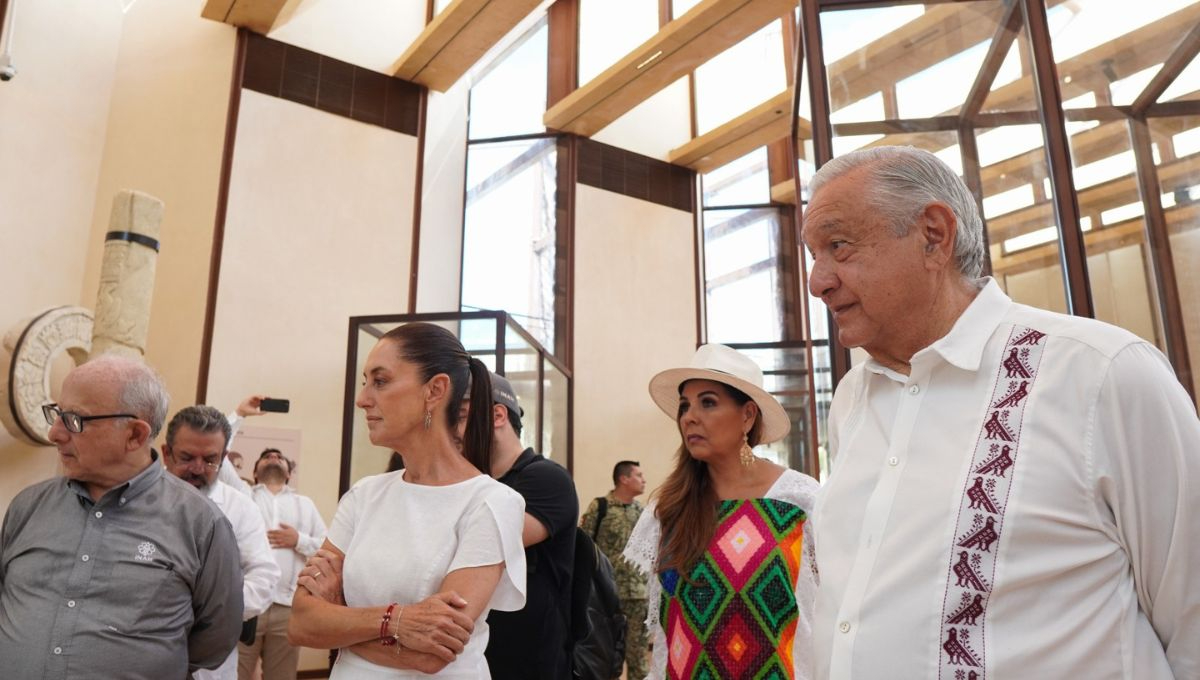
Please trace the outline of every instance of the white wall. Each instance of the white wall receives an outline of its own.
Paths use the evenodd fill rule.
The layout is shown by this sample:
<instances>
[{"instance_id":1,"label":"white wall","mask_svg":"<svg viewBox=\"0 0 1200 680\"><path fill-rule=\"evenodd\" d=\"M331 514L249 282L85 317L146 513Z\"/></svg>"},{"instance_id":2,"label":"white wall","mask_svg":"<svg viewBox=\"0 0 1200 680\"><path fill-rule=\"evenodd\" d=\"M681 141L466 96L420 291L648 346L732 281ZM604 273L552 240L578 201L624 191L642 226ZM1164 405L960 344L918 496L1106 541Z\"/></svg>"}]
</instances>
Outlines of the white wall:
<instances>
[{"instance_id":1,"label":"white wall","mask_svg":"<svg viewBox=\"0 0 1200 680\"><path fill-rule=\"evenodd\" d=\"M291 400L291 413L257 418L254 424L302 428L306 471L299 492L311 496L328 521L336 506L340 454L348 320L349 316L403 312L407 301L416 147L416 138L250 91L243 91L233 164L208 385L208 402L228 411L248 394L262 393Z\"/></svg>"},{"instance_id":2,"label":"white wall","mask_svg":"<svg viewBox=\"0 0 1200 680\"><path fill-rule=\"evenodd\" d=\"M640 460L649 491L663 483L681 440L672 419L659 410L649 398L647 388L650 378L661 369L686 365L696 348L696 283L692 214L584 185L576 185L574 400L574 477L582 505L611 488L611 469L621 459Z\"/></svg>"},{"instance_id":3,"label":"white wall","mask_svg":"<svg viewBox=\"0 0 1200 680\"><path fill-rule=\"evenodd\" d=\"M6 333L25 318L48 307L81 304L91 308L95 298L81 297L95 194L100 171L123 18L117 0L57 0L53 2L18 0L13 28L13 60L19 72L15 79L0 84L0 236L4 241L0 259L0 336ZM0 514L20 489L57 473L57 458L52 448L21 445L0 427Z\"/></svg>"}]
</instances>

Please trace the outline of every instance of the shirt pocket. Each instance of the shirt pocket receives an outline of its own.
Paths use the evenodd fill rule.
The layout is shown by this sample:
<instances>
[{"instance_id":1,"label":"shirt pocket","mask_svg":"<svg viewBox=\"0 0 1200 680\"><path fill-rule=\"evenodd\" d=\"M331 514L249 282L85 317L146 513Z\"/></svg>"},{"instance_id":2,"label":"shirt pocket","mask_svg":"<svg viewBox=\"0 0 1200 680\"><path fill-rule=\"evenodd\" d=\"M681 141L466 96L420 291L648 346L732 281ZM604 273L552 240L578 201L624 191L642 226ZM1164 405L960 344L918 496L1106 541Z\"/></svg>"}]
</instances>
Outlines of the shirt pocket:
<instances>
[{"instance_id":1,"label":"shirt pocket","mask_svg":"<svg viewBox=\"0 0 1200 680\"><path fill-rule=\"evenodd\" d=\"M129 561L116 563L111 571L105 600L113 605L100 614L99 620L109 631L124 635L139 636L149 633L161 633L164 629L169 628L181 611L190 612L186 587L173 587L182 582L172 563L160 560L148 561Z\"/></svg>"}]
</instances>

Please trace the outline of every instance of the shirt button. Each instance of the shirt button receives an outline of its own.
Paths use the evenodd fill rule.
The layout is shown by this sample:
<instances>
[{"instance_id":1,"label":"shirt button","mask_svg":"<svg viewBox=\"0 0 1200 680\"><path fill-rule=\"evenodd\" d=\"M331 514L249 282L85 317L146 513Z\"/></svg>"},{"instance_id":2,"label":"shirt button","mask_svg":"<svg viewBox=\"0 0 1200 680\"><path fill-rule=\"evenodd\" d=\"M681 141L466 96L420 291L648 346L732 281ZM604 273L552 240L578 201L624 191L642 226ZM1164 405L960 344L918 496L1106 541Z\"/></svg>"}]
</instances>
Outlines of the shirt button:
<instances>
[{"instance_id":1,"label":"shirt button","mask_svg":"<svg viewBox=\"0 0 1200 680\"><path fill-rule=\"evenodd\" d=\"M126 498L122 497L121 499L120 497L119 503L122 504L122 505L126 503Z\"/></svg>"},{"instance_id":2,"label":"shirt button","mask_svg":"<svg viewBox=\"0 0 1200 680\"><path fill-rule=\"evenodd\" d=\"M913 385L909 387L909 393L912 395L917 395L920 391L920 387L917 385Z\"/></svg>"},{"instance_id":3,"label":"shirt button","mask_svg":"<svg viewBox=\"0 0 1200 680\"><path fill-rule=\"evenodd\" d=\"M66 605L70 608L74 608L76 605L76 601L74 600L69 600Z\"/></svg>"},{"instance_id":4,"label":"shirt button","mask_svg":"<svg viewBox=\"0 0 1200 680\"><path fill-rule=\"evenodd\" d=\"M898 457L892 457L887 460L888 464L893 467L898 465L899 461Z\"/></svg>"},{"instance_id":5,"label":"shirt button","mask_svg":"<svg viewBox=\"0 0 1200 680\"><path fill-rule=\"evenodd\" d=\"M81 557L81 560L85 562L89 561L90 557L86 554Z\"/></svg>"},{"instance_id":6,"label":"shirt button","mask_svg":"<svg viewBox=\"0 0 1200 680\"><path fill-rule=\"evenodd\" d=\"M63 651L61 647L55 647L52 652L56 655L61 655Z\"/></svg>"},{"instance_id":7,"label":"shirt button","mask_svg":"<svg viewBox=\"0 0 1200 680\"><path fill-rule=\"evenodd\" d=\"M844 621L839 624L839 630L843 633L848 633L851 628L850 624Z\"/></svg>"},{"instance_id":8,"label":"shirt button","mask_svg":"<svg viewBox=\"0 0 1200 680\"><path fill-rule=\"evenodd\" d=\"M100 511L98 511L93 515L97 518L101 518L103 515L104 514Z\"/></svg>"}]
</instances>

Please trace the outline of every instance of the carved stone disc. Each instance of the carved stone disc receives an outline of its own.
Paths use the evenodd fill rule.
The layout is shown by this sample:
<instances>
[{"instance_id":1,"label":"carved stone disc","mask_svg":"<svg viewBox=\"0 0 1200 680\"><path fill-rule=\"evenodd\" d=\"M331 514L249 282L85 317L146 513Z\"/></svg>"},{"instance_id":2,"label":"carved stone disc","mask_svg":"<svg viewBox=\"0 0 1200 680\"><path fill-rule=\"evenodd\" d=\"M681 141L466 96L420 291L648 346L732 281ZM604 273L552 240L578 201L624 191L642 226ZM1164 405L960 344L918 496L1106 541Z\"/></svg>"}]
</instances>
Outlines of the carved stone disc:
<instances>
[{"instance_id":1,"label":"carved stone disc","mask_svg":"<svg viewBox=\"0 0 1200 680\"><path fill-rule=\"evenodd\" d=\"M49 427L41 411L41 405L52 401L50 380L52 365L61 353L67 352L78 366L85 361L90 350L93 327L93 311L81 307L63 306L48 309L17 324L3 338L0 359L0 421L13 437L34 445L47 445L51 443L48 438Z\"/></svg>"}]
</instances>

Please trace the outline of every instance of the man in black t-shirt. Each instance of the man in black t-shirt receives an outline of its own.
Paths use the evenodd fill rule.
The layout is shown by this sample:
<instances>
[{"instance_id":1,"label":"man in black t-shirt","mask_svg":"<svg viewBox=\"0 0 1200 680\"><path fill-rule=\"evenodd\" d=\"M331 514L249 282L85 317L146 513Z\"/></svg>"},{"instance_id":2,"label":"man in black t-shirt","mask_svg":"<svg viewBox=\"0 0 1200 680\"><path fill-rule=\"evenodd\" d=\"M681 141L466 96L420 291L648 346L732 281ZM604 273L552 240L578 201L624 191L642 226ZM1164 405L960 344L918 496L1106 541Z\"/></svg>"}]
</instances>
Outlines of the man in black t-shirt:
<instances>
[{"instance_id":1,"label":"man in black t-shirt","mask_svg":"<svg viewBox=\"0 0 1200 680\"><path fill-rule=\"evenodd\" d=\"M525 609L515 612L492 611L488 618L490 637L485 654L494 680L563 680L570 677L569 650L570 598L578 499L572 479L565 469L528 448L523 449L519 440L522 411L507 379L492 373L494 432L492 476L521 494L525 501L525 521L522 536L527 562L527 596Z\"/></svg>"}]
</instances>

